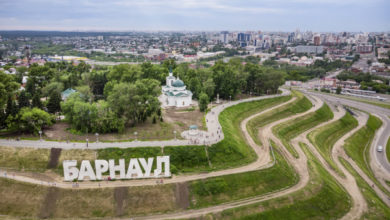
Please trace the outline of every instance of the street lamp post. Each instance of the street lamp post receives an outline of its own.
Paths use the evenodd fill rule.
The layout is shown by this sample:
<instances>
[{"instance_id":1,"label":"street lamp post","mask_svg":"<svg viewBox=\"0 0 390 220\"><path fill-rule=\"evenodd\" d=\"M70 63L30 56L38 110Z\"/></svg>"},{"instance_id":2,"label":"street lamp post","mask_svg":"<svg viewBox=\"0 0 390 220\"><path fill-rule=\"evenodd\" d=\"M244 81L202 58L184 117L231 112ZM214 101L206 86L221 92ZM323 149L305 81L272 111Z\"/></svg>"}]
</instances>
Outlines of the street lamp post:
<instances>
[{"instance_id":1,"label":"street lamp post","mask_svg":"<svg viewBox=\"0 0 390 220\"><path fill-rule=\"evenodd\" d=\"M173 131L175 138L176 141L176 133L178 132L174 131Z\"/></svg>"},{"instance_id":2,"label":"street lamp post","mask_svg":"<svg viewBox=\"0 0 390 220\"><path fill-rule=\"evenodd\" d=\"M100 142L99 141L98 137L99 135L99 133L95 133L96 139L96 143Z\"/></svg>"},{"instance_id":3,"label":"street lamp post","mask_svg":"<svg viewBox=\"0 0 390 220\"><path fill-rule=\"evenodd\" d=\"M42 141L42 131L40 130L39 129L40 141Z\"/></svg>"},{"instance_id":4,"label":"street lamp post","mask_svg":"<svg viewBox=\"0 0 390 220\"><path fill-rule=\"evenodd\" d=\"M137 134L139 133L135 132L134 133L135 137L135 141L137 141Z\"/></svg>"}]
</instances>

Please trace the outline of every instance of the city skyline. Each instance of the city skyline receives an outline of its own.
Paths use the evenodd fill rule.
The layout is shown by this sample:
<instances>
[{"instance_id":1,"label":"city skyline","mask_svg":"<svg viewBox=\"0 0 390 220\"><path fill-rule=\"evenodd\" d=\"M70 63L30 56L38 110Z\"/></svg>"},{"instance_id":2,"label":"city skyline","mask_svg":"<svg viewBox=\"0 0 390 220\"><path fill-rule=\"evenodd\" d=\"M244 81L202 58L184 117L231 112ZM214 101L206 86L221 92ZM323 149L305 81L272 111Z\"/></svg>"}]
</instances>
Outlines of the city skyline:
<instances>
[{"instance_id":1,"label":"city skyline","mask_svg":"<svg viewBox=\"0 0 390 220\"><path fill-rule=\"evenodd\" d=\"M70 31L143 31L147 30L156 31L174 31L178 30L187 31L238 30L295 31L298 27L301 31L311 30L317 32L339 32L344 31L359 32L390 31L390 15L385 11L390 8L390 3L384 0L359 0L353 1L319 0L315 1L307 0L298 0L288 1L282 0L248 1L244 3L239 1L201 0L188 0L182 1L174 0L152 1L115 0L108 2L97 0L68 1L50 0L31 0L9 1L0 0L0 30L47 30Z\"/></svg>"}]
</instances>

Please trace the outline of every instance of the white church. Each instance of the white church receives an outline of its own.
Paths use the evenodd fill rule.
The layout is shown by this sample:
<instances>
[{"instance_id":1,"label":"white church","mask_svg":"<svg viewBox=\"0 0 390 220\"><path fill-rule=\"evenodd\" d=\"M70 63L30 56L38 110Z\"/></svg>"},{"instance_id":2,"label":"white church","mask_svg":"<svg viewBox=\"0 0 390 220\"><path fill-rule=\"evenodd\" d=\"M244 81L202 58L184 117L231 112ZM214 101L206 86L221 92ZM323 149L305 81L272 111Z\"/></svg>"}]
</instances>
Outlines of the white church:
<instances>
[{"instance_id":1,"label":"white church","mask_svg":"<svg viewBox=\"0 0 390 220\"><path fill-rule=\"evenodd\" d=\"M185 107L190 106L192 103L192 92L188 90L186 90L186 87L183 81L179 79L179 77L175 78L170 70L168 78L167 76L166 79L166 85L162 87L162 101L164 106Z\"/></svg>"}]
</instances>

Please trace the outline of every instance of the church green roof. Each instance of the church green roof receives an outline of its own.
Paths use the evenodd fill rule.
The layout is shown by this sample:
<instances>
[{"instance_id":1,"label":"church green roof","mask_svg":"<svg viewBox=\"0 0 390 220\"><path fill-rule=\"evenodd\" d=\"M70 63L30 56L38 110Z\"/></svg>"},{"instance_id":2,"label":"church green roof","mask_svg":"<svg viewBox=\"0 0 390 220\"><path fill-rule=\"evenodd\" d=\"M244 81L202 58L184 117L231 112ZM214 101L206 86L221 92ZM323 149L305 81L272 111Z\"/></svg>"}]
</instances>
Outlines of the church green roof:
<instances>
[{"instance_id":1,"label":"church green roof","mask_svg":"<svg viewBox=\"0 0 390 220\"><path fill-rule=\"evenodd\" d=\"M183 87L184 86L184 82L181 80L177 80L171 84L173 85L171 86L176 87Z\"/></svg>"},{"instance_id":2,"label":"church green roof","mask_svg":"<svg viewBox=\"0 0 390 220\"><path fill-rule=\"evenodd\" d=\"M71 88L68 88L68 89L62 92L61 95L63 98L64 99L66 99L68 97L72 94L76 92L77 91Z\"/></svg>"}]
</instances>

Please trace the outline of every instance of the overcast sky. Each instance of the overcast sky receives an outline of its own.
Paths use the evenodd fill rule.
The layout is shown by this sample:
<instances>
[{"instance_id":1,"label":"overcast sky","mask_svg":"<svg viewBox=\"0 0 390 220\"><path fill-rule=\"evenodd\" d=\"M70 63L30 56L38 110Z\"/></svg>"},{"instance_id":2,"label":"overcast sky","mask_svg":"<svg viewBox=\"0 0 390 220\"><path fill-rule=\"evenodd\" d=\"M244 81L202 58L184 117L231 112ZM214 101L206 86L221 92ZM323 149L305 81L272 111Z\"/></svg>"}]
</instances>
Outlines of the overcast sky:
<instances>
[{"instance_id":1,"label":"overcast sky","mask_svg":"<svg viewBox=\"0 0 390 220\"><path fill-rule=\"evenodd\" d=\"M96 30L105 31L118 30L122 31L137 30L253 30L276 31L293 31L298 28L302 31L306 30L319 31L390 31L390 0L385 0L0 0L0 30L77 30L81 31Z\"/></svg>"}]
</instances>

